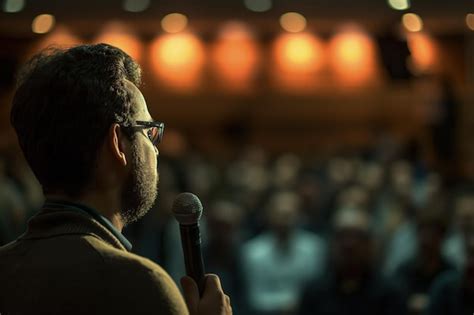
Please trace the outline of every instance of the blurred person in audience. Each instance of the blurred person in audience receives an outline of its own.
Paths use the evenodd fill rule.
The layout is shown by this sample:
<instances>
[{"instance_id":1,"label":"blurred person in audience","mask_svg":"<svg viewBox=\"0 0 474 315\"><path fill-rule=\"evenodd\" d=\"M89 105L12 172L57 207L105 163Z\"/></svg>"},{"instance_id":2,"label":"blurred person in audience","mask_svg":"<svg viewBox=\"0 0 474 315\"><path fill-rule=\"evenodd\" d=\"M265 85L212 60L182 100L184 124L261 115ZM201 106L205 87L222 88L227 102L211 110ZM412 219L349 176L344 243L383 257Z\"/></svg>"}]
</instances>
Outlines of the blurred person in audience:
<instances>
[{"instance_id":1,"label":"blurred person in audience","mask_svg":"<svg viewBox=\"0 0 474 315\"><path fill-rule=\"evenodd\" d=\"M223 286L226 290L227 294L232 297L232 305L234 314L246 314L245 307L243 277L241 258L242 245L241 226L242 216L244 213L241 207L230 201L224 200L216 200L205 213L206 221L206 231L207 237L206 241L203 245L203 255L206 271L219 275Z\"/></svg>"},{"instance_id":2,"label":"blurred person in audience","mask_svg":"<svg viewBox=\"0 0 474 315\"><path fill-rule=\"evenodd\" d=\"M105 44L92 45L82 45L63 50L57 49L48 50L33 57L20 73L10 118L24 156L41 185L46 200L43 206L28 222L27 231L14 241L0 248L0 313L5 314L146 314L154 312L171 315L232 314L229 297L225 295L217 275L207 275L204 291L200 294L197 284L189 277L182 277L183 296L167 273L158 265L147 259L131 253L131 244L122 233L123 227L142 218L156 201L159 178L158 165L158 145L162 140L164 123L153 121L144 98L138 87L141 82L141 71L139 65L121 49Z\"/></svg>"},{"instance_id":3,"label":"blurred person in audience","mask_svg":"<svg viewBox=\"0 0 474 315\"><path fill-rule=\"evenodd\" d=\"M322 272L325 261L325 247L321 238L315 234L298 228L298 222L300 215L300 199L294 192L276 192L270 199L266 209L269 227L266 231L244 244L242 253L244 273L246 281L246 291L250 310L256 314L284 314L291 313L296 307L301 289L307 280Z\"/></svg>"},{"instance_id":4,"label":"blurred person in audience","mask_svg":"<svg viewBox=\"0 0 474 315\"><path fill-rule=\"evenodd\" d=\"M470 233L465 240L466 262L462 271L458 272L453 271L445 273L438 278L433 285L430 296L430 303L426 315L468 315L473 313L474 307L474 234Z\"/></svg>"},{"instance_id":5,"label":"blurred person in audience","mask_svg":"<svg viewBox=\"0 0 474 315\"><path fill-rule=\"evenodd\" d=\"M405 297L409 314L423 314L429 302L429 291L434 280L441 274L447 271L455 269L454 265L442 255L442 246L446 231L448 222L445 210L443 206L439 204L434 204L423 209L417 213L416 223L417 241L418 249L415 256L402 264L396 272L395 277L401 286Z\"/></svg>"},{"instance_id":6,"label":"blurred person in audience","mask_svg":"<svg viewBox=\"0 0 474 315\"><path fill-rule=\"evenodd\" d=\"M277 190L287 190L294 189L297 183L297 182L301 167L301 161L299 157L294 154L285 154L280 156L276 159L275 163L271 177L272 181L272 186Z\"/></svg>"},{"instance_id":7,"label":"blurred person in audience","mask_svg":"<svg viewBox=\"0 0 474 315\"><path fill-rule=\"evenodd\" d=\"M14 179L19 189L24 197L24 200L28 209L28 216L32 215L34 211L40 207L44 201L44 197L41 188L41 186L28 165L22 156L16 156L13 160L10 170L12 174L11 175Z\"/></svg>"},{"instance_id":8,"label":"blurred person in audience","mask_svg":"<svg viewBox=\"0 0 474 315\"><path fill-rule=\"evenodd\" d=\"M466 261L465 241L470 234L474 233L474 193L470 192L461 192L455 197L454 204L454 215L452 231L446 240L443 246L443 252L454 264L459 270L462 270Z\"/></svg>"},{"instance_id":9,"label":"blurred person in audience","mask_svg":"<svg viewBox=\"0 0 474 315\"><path fill-rule=\"evenodd\" d=\"M10 177L7 176L7 161L6 157L0 156L0 246L12 241L20 235L24 230L28 213L28 209L25 198Z\"/></svg>"},{"instance_id":10,"label":"blurred person in audience","mask_svg":"<svg viewBox=\"0 0 474 315\"><path fill-rule=\"evenodd\" d=\"M331 241L331 253L327 270L324 274L312 280L306 287L302 295L298 314L303 315L381 315L401 315L406 313L401 293L396 285L378 275L374 263L373 241L370 229L370 218L367 212L359 209L341 209L336 214L333 226L333 235Z\"/></svg>"}]
</instances>

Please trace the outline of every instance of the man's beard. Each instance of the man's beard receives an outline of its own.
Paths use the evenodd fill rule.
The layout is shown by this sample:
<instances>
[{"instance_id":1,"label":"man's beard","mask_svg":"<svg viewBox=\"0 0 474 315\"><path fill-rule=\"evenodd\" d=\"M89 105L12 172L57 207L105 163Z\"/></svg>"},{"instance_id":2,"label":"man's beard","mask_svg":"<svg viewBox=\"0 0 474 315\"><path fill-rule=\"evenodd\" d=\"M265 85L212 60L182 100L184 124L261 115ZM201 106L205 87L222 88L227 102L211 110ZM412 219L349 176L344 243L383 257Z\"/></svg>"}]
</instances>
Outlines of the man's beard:
<instances>
[{"instance_id":1,"label":"man's beard","mask_svg":"<svg viewBox=\"0 0 474 315\"><path fill-rule=\"evenodd\" d=\"M152 169L146 164L145 159L138 154L138 148L134 145L132 145L132 152L131 171L125 183L121 196L121 215L124 225L127 225L136 221L141 218L151 209L155 202L157 196L158 184L158 176L155 176Z\"/></svg>"}]
</instances>

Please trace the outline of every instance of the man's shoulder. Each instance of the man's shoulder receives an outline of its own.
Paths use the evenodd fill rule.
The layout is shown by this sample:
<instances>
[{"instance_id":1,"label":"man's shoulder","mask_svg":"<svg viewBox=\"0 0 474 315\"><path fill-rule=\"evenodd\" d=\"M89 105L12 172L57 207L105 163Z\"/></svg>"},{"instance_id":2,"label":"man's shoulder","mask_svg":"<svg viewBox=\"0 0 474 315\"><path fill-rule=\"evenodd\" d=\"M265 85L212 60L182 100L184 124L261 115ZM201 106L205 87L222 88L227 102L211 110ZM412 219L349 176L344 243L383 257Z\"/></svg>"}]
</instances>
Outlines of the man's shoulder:
<instances>
[{"instance_id":1,"label":"man's shoulder","mask_svg":"<svg viewBox=\"0 0 474 315\"><path fill-rule=\"evenodd\" d=\"M163 268L151 260L133 253L118 249L105 243L101 240L94 237L86 237L85 239L94 250L101 258L103 262L107 267L112 269L119 268L125 271L129 274L132 273L151 272L157 275L167 276L167 273L163 269Z\"/></svg>"},{"instance_id":2,"label":"man's shoulder","mask_svg":"<svg viewBox=\"0 0 474 315\"><path fill-rule=\"evenodd\" d=\"M175 283L164 269L153 261L130 252L118 249L103 243L102 241L93 237L87 237L87 241L101 257L104 265L103 269L106 273L104 279L108 285L117 289L116 296L123 294L122 299L126 300L130 298L130 292L140 292L139 297L140 307L144 309L156 307L156 302L172 314L187 314L187 310L183 299Z\"/></svg>"}]
</instances>

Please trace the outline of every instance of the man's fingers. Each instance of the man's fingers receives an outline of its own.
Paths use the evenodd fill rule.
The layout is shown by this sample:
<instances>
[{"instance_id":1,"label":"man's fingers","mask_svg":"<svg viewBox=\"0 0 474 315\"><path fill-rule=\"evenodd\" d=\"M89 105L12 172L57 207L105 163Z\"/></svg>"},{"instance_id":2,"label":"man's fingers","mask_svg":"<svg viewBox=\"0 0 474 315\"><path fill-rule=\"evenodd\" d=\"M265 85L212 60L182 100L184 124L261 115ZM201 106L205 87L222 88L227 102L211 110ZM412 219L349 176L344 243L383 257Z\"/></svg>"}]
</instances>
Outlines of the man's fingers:
<instances>
[{"instance_id":1,"label":"man's fingers","mask_svg":"<svg viewBox=\"0 0 474 315\"><path fill-rule=\"evenodd\" d=\"M181 278L181 285L183 289L183 294L190 313L191 314L197 314L200 299L199 292L197 285L193 279L187 276L185 276Z\"/></svg>"},{"instance_id":2,"label":"man's fingers","mask_svg":"<svg viewBox=\"0 0 474 315\"><path fill-rule=\"evenodd\" d=\"M223 291L220 280L218 276L214 274L207 274L206 277L205 291L210 292L216 292L216 291L224 293L223 292Z\"/></svg>"},{"instance_id":3,"label":"man's fingers","mask_svg":"<svg viewBox=\"0 0 474 315\"><path fill-rule=\"evenodd\" d=\"M227 295L225 295L225 307L228 315L230 315L234 312L232 312L232 308L230 300L230 297Z\"/></svg>"}]
</instances>

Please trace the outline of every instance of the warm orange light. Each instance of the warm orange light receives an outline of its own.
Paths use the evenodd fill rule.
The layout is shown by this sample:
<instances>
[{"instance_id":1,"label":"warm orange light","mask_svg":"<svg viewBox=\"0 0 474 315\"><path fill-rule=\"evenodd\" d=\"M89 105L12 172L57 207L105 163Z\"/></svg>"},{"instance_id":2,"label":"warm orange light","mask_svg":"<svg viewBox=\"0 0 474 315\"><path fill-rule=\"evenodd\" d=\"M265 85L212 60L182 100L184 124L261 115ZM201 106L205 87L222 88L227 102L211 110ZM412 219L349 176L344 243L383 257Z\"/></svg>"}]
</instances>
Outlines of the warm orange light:
<instances>
[{"instance_id":1,"label":"warm orange light","mask_svg":"<svg viewBox=\"0 0 474 315\"><path fill-rule=\"evenodd\" d=\"M278 37L275 42L274 51L277 65L281 70L289 72L313 72L321 69L324 61L324 49L320 40L316 37L308 33L302 33L300 34L284 34Z\"/></svg>"},{"instance_id":2,"label":"warm orange light","mask_svg":"<svg viewBox=\"0 0 474 315\"><path fill-rule=\"evenodd\" d=\"M412 13L405 13L402 18L402 22L404 26L408 31L413 32L418 32L422 30L423 28L423 22L421 18L421 17L416 14Z\"/></svg>"},{"instance_id":3,"label":"warm orange light","mask_svg":"<svg viewBox=\"0 0 474 315\"><path fill-rule=\"evenodd\" d=\"M32 23L32 30L34 33L41 34L48 33L54 27L55 23L55 18L53 15L47 14L43 14L36 16Z\"/></svg>"},{"instance_id":4,"label":"warm orange light","mask_svg":"<svg viewBox=\"0 0 474 315\"><path fill-rule=\"evenodd\" d=\"M470 13L466 15L466 25L467 25L469 29L474 31L474 14Z\"/></svg>"},{"instance_id":5,"label":"warm orange light","mask_svg":"<svg viewBox=\"0 0 474 315\"><path fill-rule=\"evenodd\" d=\"M439 53L435 42L433 38L425 33L420 32L416 33L411 33L407 35L407 40L408 44L411 54L411 66L414 68L415 72L423 72L432 71L436 67Z\"/></svg>"},{"instance_id":6,"label":"warm orange light","mask_svg":"<svg viewBox=\"0 0 474 315\"><path fill-rule=\"evenodd\" d=\"M212 65L216 72L220 82L223 83L225 88L236 90L244 90L250 88L253 78L256 73L260 57L260 53L257 44L253 38L251 33L243 24L237 23L230 23L223 28L216 43L212 48Z\"/></svg>"},{"instance_id":7,"label":"warm orange light","mask_svg":"<svg viewBox=\"0 0 474 315\"><path fill-rule=\"evenodd\" d=\"M205 59L204 48L202 42L195 36L188 33L181 33L177 34L170 34L161 36L156 38L151 45L151 64L155 73L165 84L180 89L191 89L195 88L199 85L199 81Z\"/></svg>"},{"instance_id":8,"label":"warm orange light","mask_svg":"<svg viewBox=\"0 0 474 315\"><path fill-rule=\"evenodd\" d=\"M108 24L102 31L93 41L95 43L106 43L117 47L121 49L131 56L131 57L141 63L143 52L143 45L139 39L123 24L113 22L115 23Z\"/></svg>"},{"instance_id":9,"label":"warm orange light","mask_svg":"<svg viewBox=\"0 0 474 315\"><path fill-rule=\"evenodd\" d=\"M280 18L280 24L283 29L289 32L299 32L303 31L306 27L307 21L306 23L306 18L302 15L298 13L294 12L290 12L283 14Z\"/></svg>"},{"instance_id":10,"label":"warm orange light","mask_svg":"<svg viewBox=\"0 0 474 315\"><path fill-rule=\"evenodd\" d=\"M278 86L293 92L313 92L320 82L320 76L318 76L323 68L325 63L325 49L320 39L312 34L306 33L299 33L295 34L287 33L279 36L276 40L273 47L273 55L276 65L273 76Z\"/></svg>"},{"instance_id":11,"label":"warm orange light","mask_svg":"<svg viewBox=\"0 0 474 315\"><path fill-rule=\"evenodd\" d=\"M170 33L177 33L185 30L187 26L188 22L188 20L186 16L182 14L178 13L172 13L167 15L162 19L161 24L164 31Z\"/></svg>"},{"instance_id":12,"label":"warm orange light","mask_svg":"<svg viewBox=\"0 0 474 315\"><path fill-rule=\"evenodd\" d=\"M34 54L48 47L67 48L81 44L83 41L79 38L72 34L69 29L64 26L58 26L54 31L44 37L34 45L31 50L26 57L32 56Z\"/></svg>"},{"instance_id":13,"label":"warm orange light","mask_svg":"<svg viewBox=\"0 0 474 315\"><path fill-rule=\"evenodd\" d=\"M367 82L373 79L376 71L376 53L375 46L372 39L366 34L357 30L348 30L340 33L333 37L330 43L330 48L331 64L335 75L338 80L349 85L359 85Z\"/></svg>"}]
</instances>

